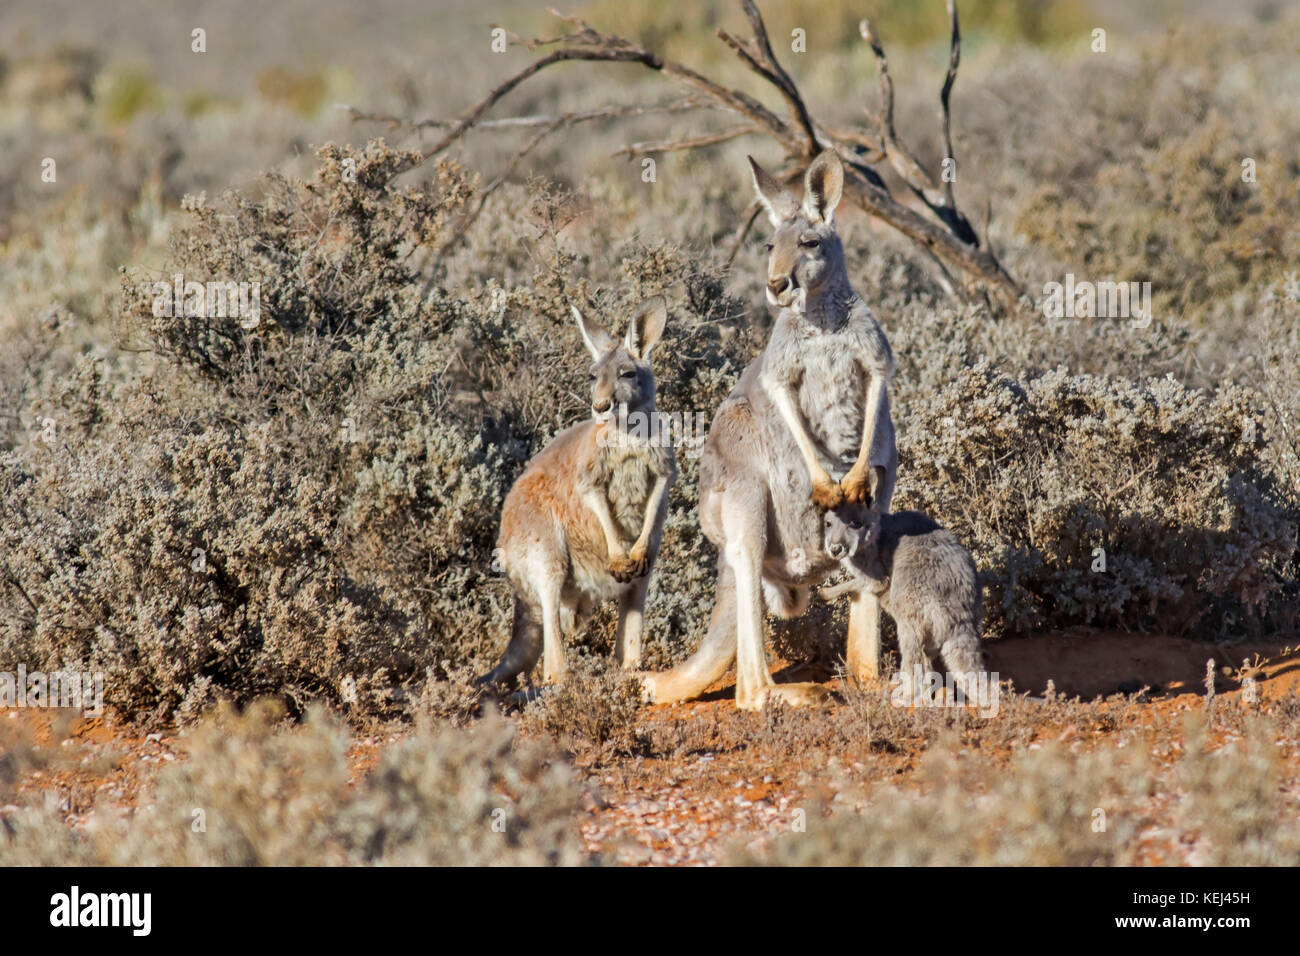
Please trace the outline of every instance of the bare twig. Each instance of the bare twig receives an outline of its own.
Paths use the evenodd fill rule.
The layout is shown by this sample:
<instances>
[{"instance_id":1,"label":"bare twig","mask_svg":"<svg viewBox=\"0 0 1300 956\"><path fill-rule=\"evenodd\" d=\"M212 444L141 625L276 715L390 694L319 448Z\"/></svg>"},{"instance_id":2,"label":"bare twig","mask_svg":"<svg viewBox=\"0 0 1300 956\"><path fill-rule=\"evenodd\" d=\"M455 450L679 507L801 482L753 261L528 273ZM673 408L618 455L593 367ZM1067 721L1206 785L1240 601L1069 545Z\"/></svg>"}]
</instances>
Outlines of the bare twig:
<instances>
[{"instance_id":1,"label":"bare twig","mask_svg":"<svg viewBox=\"0 0 1300 956\"><path fill-rule=\"evenodd\" d=\"M762 204L755 200L750 204L743 218L741 226L736 230L726 262L727 266L731 266L737 255L762 208Z\"/></svg>"},{"instance_id":2,"label":"bare twig","mask_svg":"<svg viewBox=\"0 0 1300 956\"><path fill-rule=\"evenodd\" d=\"M480 192L475 206L461 218L451 236L440 245L434 258L439 258L450 246L459 241L482 212L488 200L517 169L522 160L547 138L559 130L570 125L570 121L564 117L560 117L534 135L524 147L516 153L507 166L491 183Z\"/></svg>"},{"instance_id":3,"label":"bare twig","mask_svg":"<svg viewBox=\"0 0 1300 956\"><path fill-rule=\"evenodd\" d=\"M949 65L940 94L943 118L943 129L946 157L955 164L955 154L952 146L951 131L950 98L960 61L961 39L955 0L947 0L947 9L951 26L950 57ZM955 177L941 177L945 203L950 208L956 209L953 188Z\"/></svg>"},{"instance_id":4,"label":"bare twig","mask_svg":"<svg viewBox=\"0 0 1300 956\"><path fill-rule=\"evenodd\" d=\"M610 156L625 156L629 158L651 154L701 148L722 143L747 135L761 134L765 131L760 127L749 124L711 134L707 134L692 138L679 140L651 141L628 144L613 152Z\"/></svg>"},{"instance_id":5,"label":"bare twig","mask_svg":"<svg viewBox=\"0 0 1300 956\"><path fill-rule=\"evenodd\" d=\"M806 106L793 81L775 57L764 22L753 0L740 0L740 4L746 15L755 34L750 43L757 52L757 56L746 46L719 28L717 35L736 51L747 64L776 87L785 100L792 116L802 131L806 146L806 154L809 161L822 151L814 125Z\"/></svg>"},{"instance_id":6,"label":"bare twig","mask_svg":"<svg viewBox=\"0 0 1300 956\"><path fill-rule=\"evenodd\" d=\"M868 20L863 19L859 27L862 37L871 47L877 63L881 87L882 111L878 121L882 141L882 148L895 171L914 194L964 243L978 246L978 237L967 219L955 205L951 180L945 181L940 189L915 156L897 136L894 117L894 89L886 55ZM943 106L945 141L949 159L953 161L950 134L949 96L955 77L960 54L960 35L956 19L956 8L951 0L947 0L952 26L952 50L948 72L941 95ZM941 175L941 182L947 178Z\"/></svg>"},{"instance_id":7,"label":"bare twig","mask_svg":"<svg viewBox=\"0 0 1300 956\"><path fill-rule=\"evenodd\" d=\"M694 97L663 104L640 104L609 106L558 114L539 114L480 121L474 125L474 129L485 130L544 127L562 120L568 125L602 119L634 117L658 113L679 113L711 108ZM347 111L354 122L368 121L386 124L394 128L424 129L450 127L453 121L436 118L414 121L391 115L366 112L351 106L339 105L339 109Z\"/></svg>"},{"instance_id":8,"label":"bare twig","mask_svg":"<svg viewBox=\"0 0 1300 956\"><path fill-rule=\"evenodd\" d=\"M1022 293L988 248L981 248L979 237L956 205L951 181L939 186L896 135L893 86L884 52L865 20L860 30L872 47L880 70L882 113L874 120L880 136L874 137L865 129L817 124L793 80L776 59L764 22L753 0L738 0L755 34L747 41L720 30L718 34L752 72L780 93L789 111L788 121L742 90L722 85L683 64L669 60L631 40L598 30L577 17L552 12L577 31L553 38L511 39L528 50L557 46L492 89L487 96L451 120L427 120L411 126L444 130L440 140L423 152L426 159L443 152L472 129L539 128L540 132L490 185L492 191L540 141L559 128L596 118L637 116L645 113L713 109L737 115L743 125L681 138L630 143L614 154L631 156L707 147L744 135L763 134L772 138L789 158L788 179L797 179L820 149L833 148L846 163L845 197L859 208L893 226L921 246L924 256L940 264L941 284L954 289L953 272L985 285L1008 312L1017 309ZM615 106L558 115L486 119L486 113L517 87L551 65L568 61L641 64L689 88L690 100L664 106ZM960 59L960 36L955 3L948 0L951 34L950 62L941 95L945 148L952 157L950 97ZM909 189L923 201L924 212L897 202L872 164L887 159ZM757 214L752 207L738 231L730 255L734 259ZM393 118L353 112L355 117L390 123ZM484 196L472 215L481 211Z\"/></svg>"},{"instance_id":9,"label":"bare twig","mask_svg":"<svg viewBox=\"0 0 1300 956\"><path fill-rule=\"evenodd\" d=\"M683 65L663 58L625 38L596 31L583 23L583 33L576 35L583 45L560 48L536 60L497 86L483 99L449 123L446 135L423 153L426 159L441 153L481 121L487 111L521 83L555 63L570 61L594 61L638 63L669 76L709 97L722 107L745 116L762 127L790 149L798 142L788 124L752 97L742 92L724 87ZM571 17L561 17L567 21L582 23Z\"/></svg>"}]
</instances>

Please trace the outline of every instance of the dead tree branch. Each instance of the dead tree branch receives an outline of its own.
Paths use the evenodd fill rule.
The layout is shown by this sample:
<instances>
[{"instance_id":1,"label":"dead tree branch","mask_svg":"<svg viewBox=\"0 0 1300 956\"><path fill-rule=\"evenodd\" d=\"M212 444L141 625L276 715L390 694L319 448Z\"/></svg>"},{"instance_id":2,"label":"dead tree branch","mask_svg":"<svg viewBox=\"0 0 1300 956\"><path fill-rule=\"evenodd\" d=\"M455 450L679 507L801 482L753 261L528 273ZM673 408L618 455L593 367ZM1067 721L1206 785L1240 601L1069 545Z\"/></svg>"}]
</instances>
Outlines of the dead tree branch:
<instances>
[{"instance_id":1,"label":"dead tree branch","mask_svg":"<svg viewBox=\"0 0 1300 956\"><path fill-rule=\"evenodd\" d=\"M894 89L886 55L868 20L863 19L859 27L862 37L871 47L877 63L881 90L882 108L877 120L884 152L892 168L914 194L965 244L979 246L979 240L969 221L956 205L953 195L954 166L940 172L941 187L936 187L935 182L912 152L897 136L894 117ZM949 163L956 164L951 142L949 100L960 57L960 34L954 0L946 0L952 29L949 67L941 93L946 159Z\"/></svg>"},{"instance_id":2,"label":"dead tree branch","mask_svg":"<svg viewBox=\"0 0 1300 956\"><path fill-rule=\"evenodd\" d=\"M921 246L925 256L939 264L942 285L952 288L951 276L960 272L967 287L982 285L1007 312L1017 310L1022 292L979 237L955 202L951 176L940 175L940 186L896 135L893 87L884 50L865 19L859 28L874 52L880 73L882 105L874 136L869 129L825 125L816 121L792 78L777 60L765 24L753 0L738 0L754 34L746 41L720 29L718 36L754 74L777 91L785 103L789 119L776 114L747 92L720 84L689 67L666 58L625 37L600 31L577 17L552 12L576 31L552 38L513 38L513 42L530 50L555 47L493 88L484 98L451 120L427 120L415 126L443 130L443 135L422 154L427 159L446 151L474 128L541 127L541 134L516 155L505 176L546 136L573 123L602 118L634 117L646 113L712 109L734 115L742 124L727 129L675 139L629 143L614 154L628 156L709 147L744 135L767 135L785 152L789 180L796 181L821 149L833 148L846 163L845 197L868 214L884 221ZM639 64L687 88L689 100L663 106L617 106L553 116L528 116L491 120L485 115L513 90L551 65L573 61ZM946 159L952 159L950 98L960 59L960 35L955 0L946 0L951 28L950 62L941 94ZM923 211L896 201L873 165L885 159L924 206ZM731 256L744 240L755 217L751 211L738 231ZM383 122L390 118L354 112L356 117Z\"/></svg>"},{"instance_id":3,"label":"dead tree branch","mask_svg":"<svg viewBox=\"0 0 1300 956\"><path fill-rule=\"evenodd\" d=\"M625 156L630 158L652 154L701 148L732 140L747 135L763 134L764 130L753 123L714 133L688 139L640 142L628 144L613 152L610 156Z\"/></svg>"},{"instance_id":4,"label":"dead tree branch","mask_svg":"<svg viewBox=\"0 0 1300 956\"><path fill-rule=\"evenodd\" d=\"M639 104L608 106L559 114L540 114L479 121L473 127L478 130L487 130L547 127L557 122L570 125L604 119L636 117L658 113L671 114L707 109L711 106L694 97L661 104ZM385 124L392 128L405 128L414 130L450 128L453 121L437 118L414 121L392 115L364 111L348 105L339 105L339 109L346 111L354 122L373 122Z\"/></svg>"},{"instance_id":5,"label":"dead tree branch","mask_svg":"<svg viewBox=\"0 0 1300 956\"><path fill-rule=\"evenodd\" d=\"M952 146L951 131L950 97L960 61L961 39L955 0L947 0L947 9L951 26L950 57L949 65L940 94L943 118L943 132L946 156L955 162L955 154ZM945 203L951 209L957 209L953 193L954 177L942 177Z\"/></svg>"}]
</instances>

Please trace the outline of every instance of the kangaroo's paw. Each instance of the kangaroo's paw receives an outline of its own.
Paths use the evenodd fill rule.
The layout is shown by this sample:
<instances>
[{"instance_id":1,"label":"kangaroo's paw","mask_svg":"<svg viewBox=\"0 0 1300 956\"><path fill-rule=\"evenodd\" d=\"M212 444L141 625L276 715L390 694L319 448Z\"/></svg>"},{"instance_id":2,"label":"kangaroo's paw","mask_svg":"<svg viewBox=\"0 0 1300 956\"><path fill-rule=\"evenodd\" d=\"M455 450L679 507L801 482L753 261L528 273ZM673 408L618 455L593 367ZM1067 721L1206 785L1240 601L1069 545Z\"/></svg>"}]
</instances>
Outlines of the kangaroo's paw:
<instances>
[{"instance_id":1,"label":"kangaroo's paw","mask_svg":"<svg viewBox=\"0 0 1300 956\"><path fill-rule=\"evenodd\" d=\"M649 562L645 547L633 547L628 556L627 563L633 574L633 577L642 577L648 573L649 567Z\"/></svg>"},{"instance_id":2,"label":"kangaroo's paw","mask_svg":"<svg viewBox=\"0 0 1300 956\"><path fill-rule=\"evenodd\" d=\"M745 700L737 698L737 709L760 711L770 702L778 701L790 707L815 706L824 704L830 699L830 692L820 684L804 682L798 683L779 684L761 689L758 693Z\"/></svg>"},{"instance_id":3,"label":"kangaroo's paw","mask_svg":"<svg viewBox=\"0 0 1300 956\"><path fill-rule=\"evenodd\" d=\"M848 472L840 484L845 501L856 504L868 504L872 501L870 472L866 469L859 470L855 467Z\"/></svg>"},{"instance_id":4,"label":"kangaroo's paw","mask_svg":"<svg viewBox=\"0 0 1300 956\"><path fill-rule=\"evenodd\" d=\"M638 558L635 552L631 555L615 557L610 560L609 567L610 574L620 583L629 583L634 579L645 575L648 569L648 561L643 551Z\"/></svg>"},{"instance_id":5,"label":"kangaroo's paw","mask_svg":"<svg viewBox=\"0 0 1300 956\"><path fill-rule=\"evenodd\" d=\"M812 497L814 504L823 511L834 509L844 502L844 492L840 485L829 480L818 480L813 483Z\"/></svg>"}]
</instances>

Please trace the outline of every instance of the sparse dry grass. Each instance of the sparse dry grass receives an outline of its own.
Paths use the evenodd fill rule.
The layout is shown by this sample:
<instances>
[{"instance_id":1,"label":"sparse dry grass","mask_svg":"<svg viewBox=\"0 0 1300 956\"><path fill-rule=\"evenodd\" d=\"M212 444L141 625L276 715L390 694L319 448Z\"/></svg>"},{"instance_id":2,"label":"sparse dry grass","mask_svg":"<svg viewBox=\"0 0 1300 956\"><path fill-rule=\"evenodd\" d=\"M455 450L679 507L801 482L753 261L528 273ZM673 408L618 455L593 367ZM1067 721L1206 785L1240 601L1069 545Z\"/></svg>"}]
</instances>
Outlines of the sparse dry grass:
<instances>
[{"instance_id":1,"label":"sparse dry grass","mask_svg":"<svg viewBox=\"0 0 1300 956\"><path fill-rule=\"evenodd\" d=\"M103 803L83 828L69 828L56 806L36 804L7 811L0 820L0 859L6 865L512 865L575 865L589 858L579 845L575 821L581 790L567 764L537 743L517 740L513 729L499 718L490 718L467 730L424 726L386 751L375 769L352 787L345 757L351 734L323 709L315 709L302 724L285 724L281 705L262 700L239 714L223 709L196 726L186 740L190 755L158 772L146 801L133 808Z\"/></svg>"}]
</instances>

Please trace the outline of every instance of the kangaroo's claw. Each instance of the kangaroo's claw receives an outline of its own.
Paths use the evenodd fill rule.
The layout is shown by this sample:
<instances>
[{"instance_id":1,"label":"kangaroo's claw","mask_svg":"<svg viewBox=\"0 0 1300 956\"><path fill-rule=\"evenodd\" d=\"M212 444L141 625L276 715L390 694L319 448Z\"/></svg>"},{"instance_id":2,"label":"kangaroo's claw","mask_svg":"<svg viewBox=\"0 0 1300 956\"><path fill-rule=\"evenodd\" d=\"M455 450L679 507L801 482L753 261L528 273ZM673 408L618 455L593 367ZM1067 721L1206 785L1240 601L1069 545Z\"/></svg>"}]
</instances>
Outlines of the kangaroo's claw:
<instances>
[{"instance_id":1,"label":"kangaroo's claw","mask_svg":"<svg viewBox=\"0 0 1300 956\"><path fill-rule=\"evenodd\" d=\"M636 578L644 576L648 571L649 562L645 554L633 552L630 556L611 558L609 565L609 572L619 583L627 583Z\"/></svg>"},{"instance_id":2,"label":"kangaroo's claw","mask_svg":"<svg viewBox=\"0 0 1300 956\"><path fill-rule=\"evenodd\" d=\"M844 501L844 492L840 485L830 481L814 481L812 497L815 505L822 510L830 510L839 506Z\"/></svg>"},{"instance_id":3,"label":"kangaroo's claw","mask_svg":"<svg viewBox=\"0 0 1300 956\"><path fill-rule=\"evenodd\" d=\"M840 485L845 500L851 503L860 504L870 504L872 497L869 471L852 469L845 477Z\"/></svg>"}]
</instances>

